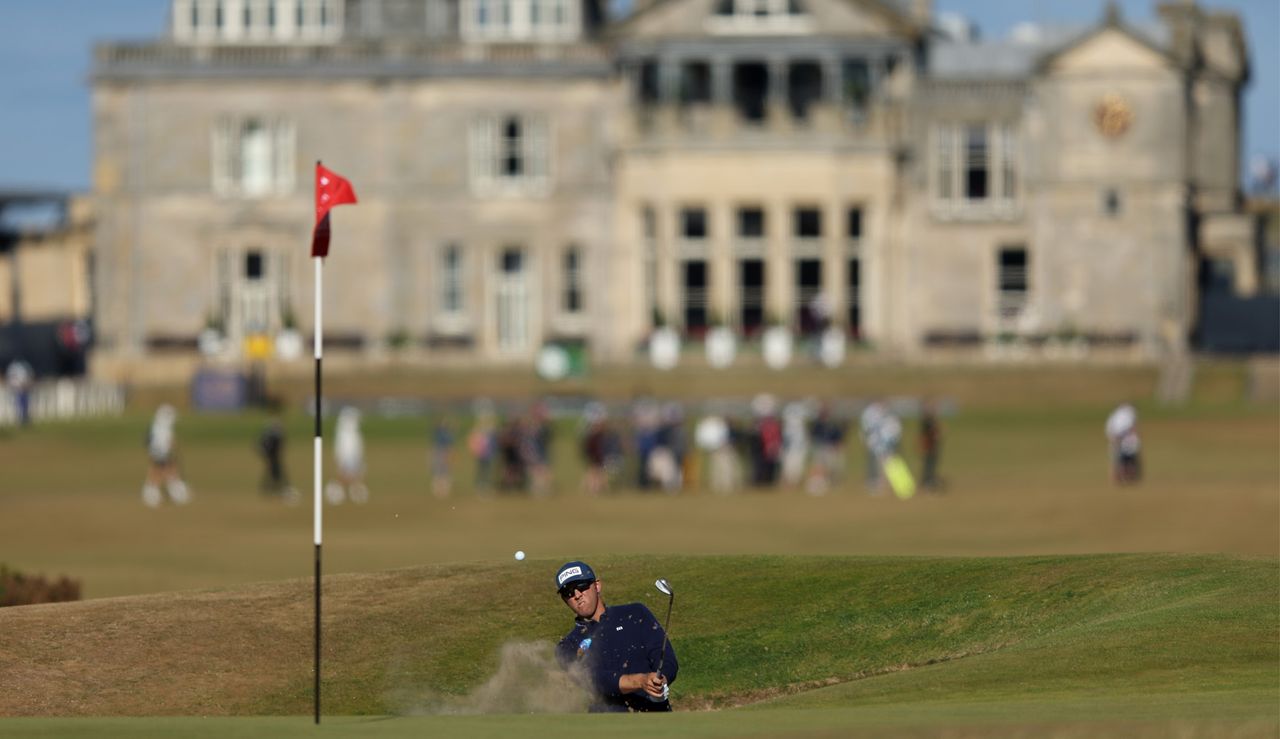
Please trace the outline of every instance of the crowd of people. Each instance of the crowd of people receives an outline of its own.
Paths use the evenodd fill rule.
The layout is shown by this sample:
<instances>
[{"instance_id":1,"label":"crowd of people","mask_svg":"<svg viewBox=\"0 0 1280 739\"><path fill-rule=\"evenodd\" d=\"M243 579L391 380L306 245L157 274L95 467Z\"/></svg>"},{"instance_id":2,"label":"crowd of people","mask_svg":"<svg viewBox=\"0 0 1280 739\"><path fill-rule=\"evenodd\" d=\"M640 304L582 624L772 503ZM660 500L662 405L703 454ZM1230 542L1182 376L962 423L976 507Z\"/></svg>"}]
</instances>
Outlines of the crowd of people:
<instances>
[{"instance_id":1,"label":"crowd of people","mask_svg":"<svg viewBox=\"0 0 1280 739\"><path fill-rule=\"evenodd\" d=\"M792 489L822 496L845 479L849 430L856 416L857 439L865 455L864 488L872 496L891 491L903 499L919 492L943 493L946 486L939 472L943 433L938 407L931 399L893 404L876 397L859 406L811 400L785 402L763 393L746 404L719 403L698 406L692 419L684 403L645 398L612 409L598 400L580 404L575 438L558 440L552 411L544 401L504 413L486 399L473 403L469 425L464 414L439 415L429 424L427 465L431 491L438 499L452 496L459 471L457 441L462 440L474 466L473 487L478 495L511 494L540 497L578 485L588 497L628 489L673 494L701 489L727 495L743 489ZM142 490L142 501L149 507L190 502L192 495L180 472L175 429L176 409L166 404L158 407L146 436L148 470ZM334 475L323 488L329 504L368 502L360 410L346 406L337 413L333 444ZM1142 478L1141 449L1135 408L1126 402L1115 409L1106 420L1111 479L1117 485L1135 485ZM285 428L278 414L269 420L255 445L263 464L261 492L294 504L301 498L285 470ZM556 479L552 455L553 443L574 443L582 465L578 480ZM904 460L902 407L913 413L919 437L913 455L920 463L914 474ZM561 407L555 416L572 416L575 410Z\"/></svg>"},{"instance_id":2,"label":"crowd of people","mask_svg":"<svg viewBox=\"0 0 1280 739\"><path fill-rule=\"evenodd\" d=\"M624 489L673 494L702 488L724 495L745 489L796 489L821 496L843 480L846 468L846 445L852 412L841 412L829 401L781 401L764 393L737 407L727 403L705 408L692 420L681 402L643 398L613 409L598 401L585 402L578 413L575 443L581 462L579 489L589 497ZM437 499L452 496L460 469L457 446L461 439L474 468L473 485L477 495L520 494L542 497L576 482L554 477L551 451L557 435L547 403L534 401L518 411L502 413L493 403L481 399L472 406L470 423L462 434L465 415L440 415L429 424L427 465L431 492ZM322 489L329 504L368 502L360 410L343 406L337 415L332 444L334 472ZM165 405L158 408L148 434L150 466L143 492L143 501L154 508L166 500L182 505L191 496L177 469L174 407ZM859 418L860 440L867 453L866 490L875 496L884 492L887 464L898 457L903 424L887 403L876 399L864 407ZM256 445L263 467L260 489L265 494L295 504L301 496L290 481L285 462L285 430L277 414L263 428ZM941 430L932 403L921 404L921 489L939 491L942 485L937 475ZM559 417L572 413L562 408Z\"/></svg>"},{"instance_id":3,"label":"crowd of people","mask_svg":"<svg viewBox=\"0 0 1280 739\"><path fill-rule=\"evenodd\" d=\"M792 488L820 496L844 478L848 419L827 402L799 401L784 402L764 393L742 408L718 407L704 410L693 420L682 402L642 398L611 411L604 403L592 401L582 405L575 442L582 463L581 492L592 496L619 489L671 493L704 488L723 495L747 488L761 489ZM476 489L481 492L546 494L551 485L550 450L554 433L545 404L537 403L502 420L489 404L482 405L466 442L475 465ZM876 402L863 415L863 442L876 461L888 453L897 454L902 424L883 402ZM936 473L941 428L930 404L922 444L927 465L923 472L926 487L936 491L942 487ZM881 491L879 461L867 485L872 493ZM440 447L441 433L436 432L433 460L447 459L449 451ZM448 463L436 461L437 470Z\"/></svg>"}]
</instances>

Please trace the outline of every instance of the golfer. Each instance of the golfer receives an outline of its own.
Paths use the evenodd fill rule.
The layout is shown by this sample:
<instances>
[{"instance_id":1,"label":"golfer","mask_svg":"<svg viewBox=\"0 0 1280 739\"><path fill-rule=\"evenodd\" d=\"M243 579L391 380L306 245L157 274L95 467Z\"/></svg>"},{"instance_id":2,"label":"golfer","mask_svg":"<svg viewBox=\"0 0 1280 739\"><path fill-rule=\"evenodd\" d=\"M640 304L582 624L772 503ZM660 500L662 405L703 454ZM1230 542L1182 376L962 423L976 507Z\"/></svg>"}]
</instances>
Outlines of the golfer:
<instances>
[{"instance_id":1,"label":"golfer","mask_svg":"<svg viewBox=\"0 0 1280 739\"><path fill-rule=\"evenodd\" d=\"M556 653L559 664L581 677L592 697L589 711L595 712L671 711L667 685L676 679L678 666L675 653L658 621L645 605L636 603L607 607L601 596L602 585L589 565L580 561L571 561L560 567L555 578L557 591L564 602L575 614L575 627L557 644Z\"/></svg>"}]
</instances>

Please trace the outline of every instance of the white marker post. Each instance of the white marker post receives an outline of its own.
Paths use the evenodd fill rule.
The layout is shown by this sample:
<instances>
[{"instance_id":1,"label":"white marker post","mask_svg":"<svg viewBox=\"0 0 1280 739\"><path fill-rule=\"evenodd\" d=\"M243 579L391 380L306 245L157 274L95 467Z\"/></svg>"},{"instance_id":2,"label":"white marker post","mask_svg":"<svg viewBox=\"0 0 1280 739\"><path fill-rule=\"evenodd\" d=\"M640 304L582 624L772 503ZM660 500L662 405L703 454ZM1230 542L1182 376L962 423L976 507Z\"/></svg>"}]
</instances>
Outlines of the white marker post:
<instances>
[{"instance_id":1,"label":"white marker post","mask_svg":"<svg viewBox=\"0 0 1280 739\"><path fill-rule=\"evenodd\" d=\"M314 438L313 442L314 542L314 594L315 598L314 613L314 701L315 723L320 724L321 645L321 573L322 517L323 506L322 495L323 480L322 473L323 436L322 429L322 356L323 350L322 315L323 257L313 257L315 291L313 344L314 348Z\"/></svg>"}]
</instances>

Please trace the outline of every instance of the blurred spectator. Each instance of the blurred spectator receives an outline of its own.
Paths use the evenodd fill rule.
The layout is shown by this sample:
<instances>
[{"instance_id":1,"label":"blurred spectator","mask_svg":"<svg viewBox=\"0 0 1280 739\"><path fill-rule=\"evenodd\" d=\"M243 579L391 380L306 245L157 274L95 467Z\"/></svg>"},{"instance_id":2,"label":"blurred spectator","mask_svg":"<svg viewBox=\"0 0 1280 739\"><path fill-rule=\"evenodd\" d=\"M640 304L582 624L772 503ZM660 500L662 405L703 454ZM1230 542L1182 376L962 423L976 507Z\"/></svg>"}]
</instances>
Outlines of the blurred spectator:
<instances>
[{"instance_id":1,"label":"blurred spectator","mask_svg":"<svg viewBox=\"0 0 1280 739\"><path fill-rule=\"evenodd\" d=\"M583 414L584 430L582 442L582 454L585 465L583 489L587 495L595 496L608 489L610 474L610 439L607 421L607 413L603 405L597 402L587 403Z\"/></svg>"},{"instance_id":2,"label":"blurred spectator","mask_svg":"<svg viewBox=\"0 0 1280 739\"><path fill-rule=\"evenodd\" d=\"M902 425L900 419L891 411L886 411L878 426L875 443L877 456L882 460L890 456L898 455L902 434Z\"/></svg>"},{"instance_id":3,"label":"blurred spectator","mask_svg":"<svg viewBox=\"0 0 1280 739\"><path fill-rule=\"evenodd\" d=\"M793 401L784 406L782 426L783 443L782 462L782 478L789 487L798 487L804 478L810 449L810 442L808 424L808 407L804 402Z\"/></svg>"},{"instance_id":4,"label":"blurred spectator","mask_svg":"<svg viewBox=\"0 0 1280 739\"><path fill-rule=\"evenodd\" d=\"M550 490L552 480L550 458L550 454L553 435L548 413L544 403L539 402L531 408L523 430L522 447L529 473L530 492L538 496L546 495Z\"/></svg>"},{"instance_id":5,"label":"blurred spectator","mask_svg":"<svg viewBox=\"0 0 1280 739\"><path fill-rule=\"evenodd\" d=\"M802 308L800 322L801 334L805 341L809 354L816 360L821 361L822 335L832 323L832 304L826 293L819 290Z\"/></svg>"},{"instance_id":6,"label":"blurred spectator","mask_svg":"<svg viewBox=\"0 0 1280 739\"><path fill-rule=\"evenodd\" d=\"M1116 408L1107 419L1105 426L1106 435L1108 439L1111 462L1112 480L1119 485L1136 484L1141 479L1141 464L1140 460L1141 442L1136 428L1137 422L1136 409L1127 402Z\"/></svg>"},{"instance_id":7,"label":"blurred spectator","mask_svg":"<svg viewBox=\"0 0 1280 739\"><path fill-rule=\"evenodd\" d=\"M878 463L882 482L887 481L895 494L904 500L914 494L916 486L908 468L899 455L899 451L902 435L902 425L900 420L892 411L886 410L880 421L873 438L873 451Z\"/></svg>"},{"instance_id":8,"label":"blurred spectator","mask_svg":"<svg viewBox=\"0 0 1280 739\"><path fill-rule=\"evenodd\" d=\"M825 291L818 291L811 299L808 307L813 321L813 330L818 333L824 332L831 322L832 310L831 302Z\"/></svg>"},{"instance_id":9,"label":"blurred spectator","mask_svg":"<svg viewBox=\"0 0 1280 739\"><path fill-rule=\"evenodd\" d=\"M166 495L172 503L182 505L190 502L190 490L180 476L177 464L177 447L175 434L176 411L170 404L162 404L155 412L147 437L149 469L142 491L142 500L147 507L157 508L164 500Z\"/></svg>"},{"instance_id":10,"label":"blurred spectator","mask_svg":"<svg viewBox=\"0 0 1280 739\"><path fill-rule=\"evenodd\" d=\"M467 440L468 449L475 462L475 488L478 493L485 493L491 490L493 482L492 477L493 460L497 452L497 444L494 413L487 402L477 402L476 418Z\"/></svg>"},{"instance_id":11,"label":"blurred spectator","mask_svg":"<svg viewBox=\"0 0 1280 739\"><path fill-rule=\"evenodd\" d=\"M633 404L633 426L636 454L637 471L636 484L642 490L646 490L654 484L650 474L651 467L650 458L657 445L660 417L657 405L649 398L640 398Z\"/></svg>"},{"instance_id":12,"label":"blurred spectator","mask_svg":"<svg viewBox=\"0 0 1280 739\"><path fill-rule=\"evenodd\" d=\"M683 485L684 467L687 444L683 425L684 421L684 410L678 402L669 402L663 406L657 429L654 445L649 458L649 478L668 492L678 492Z\"/></svg>"},{"instance_id":13,"label":"blurred spectator","mask_svg":"<svg viewBox=\"0 0 1280 739\"><path fill-rule=\"evenodd\" d=\"M754 485L761 487L771 487L776 484L778 476L783 444L781 423L777 417L777 401L773 396L766 394L759 394L752 400L752 409L755 419L751 443Z\"/></svg>"},{"instance_id":14,"label":"blurred spectator","mask_svg":"<svg viewBox=\"0 0 1280 739\"><path fill-rule=\"evenodd\" d=\"M454 434L445 419L439 419L432 430L432 444L430 461L433 493L437 498L445 498L450 495L452 486L451 461L452 451L455 443Z\"/></svg>"},{"instance_id":15,"label":"blurred spectator","mask_svg":"<svg viewBox=\"0 0 1280 739\"><path fill-rule=\"evenodd\" d=\"M524 491L528 484L526 441L526 435L520 418L514 417L507 420L501 427L497 434L497 449L500 465L498 488L504 491Z\"/></svg>"},{"instance_id":16,"label":"blurred spectator","mask_svg":"<svg viewBox=\"0 0 1280 739\"><path fill-rule=\"evenodd\" d=\"M921 486L923 490L930 492L941 492L944 486L938 475L938 465L941 448L941 428L935 405L931 400L926 398L921 404L920 427L920 444L922 457Z\"/></svg>"},{"instance_id":17,"label":"blurred spectator","mask_svg":"<svg viewBox=\"0 0 1280 739\"><path fill-rule=\"evenodd\" d=\"M265 467L260 490L269 495L279 496L287 502L294 503L298 501L298 492L289 482L284 463L285 434L281 418L275 417L269 421L258 439L258 450L263 459Z\"/></svg>"},{"instance_id":18,"label":"blurred spectator","mask_svg":"<svg viewBox=\"0 0 1280 739\"><path fill-rule=\"evenodd\" d=\"M363 504L368 501L369 492L364 481L365 469L363 455L364 447L360 424L361 415L358 409L351 407L344 407L338 414L335 437L335 455L338 479L329 483L325 490L326 499L332 504L339 504L349 497L352 502Z\"/></svg>"},{"instance_id":19,"label":"blurred spectator","mask_svg":"<svg viewBox=\"0 0 1280 739\"><path fill-rule=\"evenodd\" d=\"M709 481L711 490L719 494L728 494L733 492L740 486L740 475L737 457L732 443L730 427L723 418L716 416L708 416L700 421L695 429L695 441L698 447L709 454Z\"/></svg>"},{"instance_id":20,"label":"blurred spectator","mask_svg":"<svg viewBox=\"0 0 1280 739\"><path fill-rule=\"evenodd\" d=\"M883 494L884 480L881 459L882 440L881 429L888 415L888 411L881 401L875 399L864 408L860 417L860 434L866 453L865 483L868 492L873 495Z\"/></svg>"},{"instance_id":21,"label":"blurred spectator","mask_svg":"<svg viewBox=\"0 0 1280 739\"><path fill-rule=\"evenodd\" d=\"M845 425L833 416L829 403L824 402L820 407L810 429L811 436L814 447L813 460L806 485L806 491L815 495L825 494L832 485L840 481L844 470L844 446Z\"/></svg>"},{"instance_id":22,"label":"blurred spectator","mask_svg":"<svg viewBox=\"0 0 1280 739\"><path fill-rule=\"evenodd\" d=\"M621 433L613 423L605 423L605 439L606 467L610 486L616 480L620 478L626 461L625 445Z\"/></svg>"},{"instance_id":23,"label":"blurred spectator","mask_svg":"<svg viewBox=\"0 0 1280 739\"><path fill-rule=\"evenodd\" d=\"M8 388L14 399L16 412L19 426L24 427L30 425L30 397L33 380L33 372L29 364L20 358L10 362L6 371L6 381Z\"/></svg>"}]
</instances>

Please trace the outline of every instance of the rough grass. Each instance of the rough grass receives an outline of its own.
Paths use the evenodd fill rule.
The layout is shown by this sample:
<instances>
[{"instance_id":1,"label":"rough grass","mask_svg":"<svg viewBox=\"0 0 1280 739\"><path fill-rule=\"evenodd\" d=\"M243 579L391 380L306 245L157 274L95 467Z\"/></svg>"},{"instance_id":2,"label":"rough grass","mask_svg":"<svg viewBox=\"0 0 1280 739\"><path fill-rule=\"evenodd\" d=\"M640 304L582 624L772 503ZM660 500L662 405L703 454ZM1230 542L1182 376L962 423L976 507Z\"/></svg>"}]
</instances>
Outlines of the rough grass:
<instances>
[{"instance_id":1,"label":"rough grass","mask_svg":"<svg viewBox=\"0 0 1280 739\"><path fill-rule=\"evenodd\" d=\"M1275 708L1280 670L1280 580L1275 560L1205 555L1098 555L1094 556L999 558L711 557L625 556L595 558L611 601L644 601L657 611L663 598L649 584L660 574L678 588L672 634L683 665L675 696L683 709L735 707L796 712L844 726L953 726L1040 722L1063 729L1075 722L1136 722L1146 728L1169 721L1220 722L1280 731ZM311 706L311 589L306 579L218 591L195 591L0 610L0 716L307 715ZM568 616L549 585L556 561L540 560L514 564L454 564L326 578L324 704L327 713L409 715L475 711L476 689L499 672L503 644L549 642L567 628ZM534 686L515 679L502 686L509 705L517 705ZM750 719L732 719L726 725L750 728ZM702 735L690 724L675 735Z\"/></svg>"}]
</instances>

